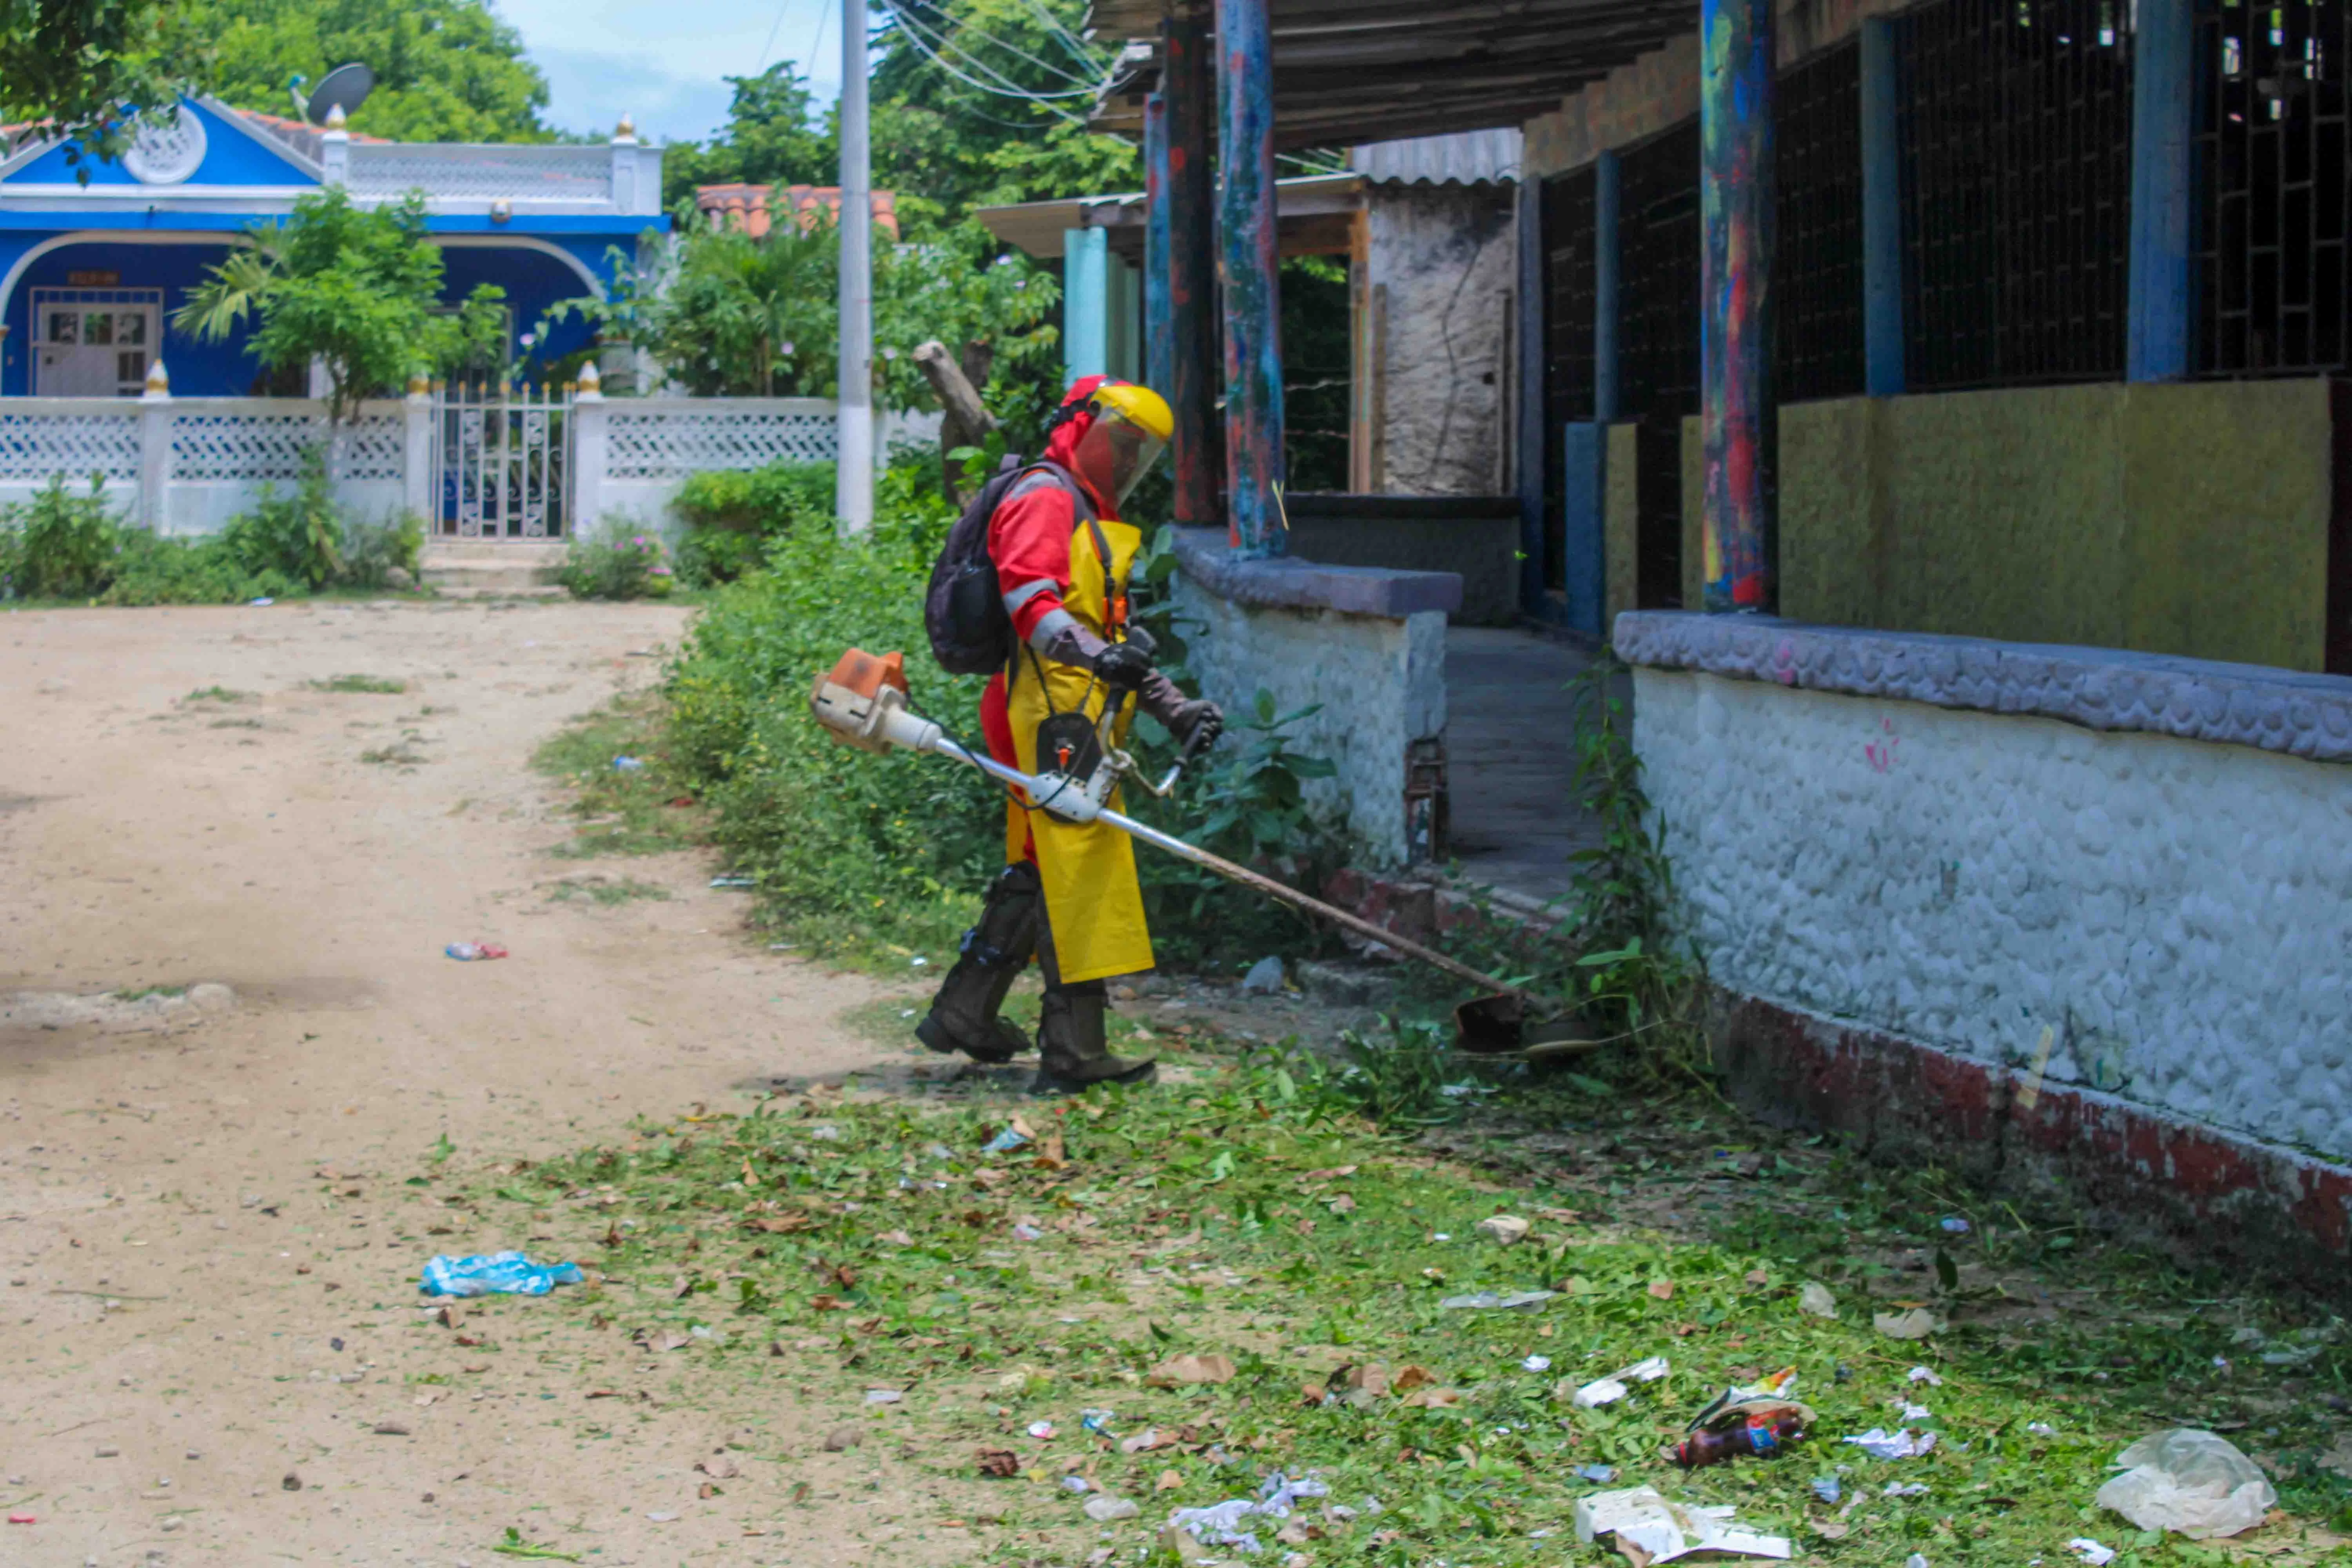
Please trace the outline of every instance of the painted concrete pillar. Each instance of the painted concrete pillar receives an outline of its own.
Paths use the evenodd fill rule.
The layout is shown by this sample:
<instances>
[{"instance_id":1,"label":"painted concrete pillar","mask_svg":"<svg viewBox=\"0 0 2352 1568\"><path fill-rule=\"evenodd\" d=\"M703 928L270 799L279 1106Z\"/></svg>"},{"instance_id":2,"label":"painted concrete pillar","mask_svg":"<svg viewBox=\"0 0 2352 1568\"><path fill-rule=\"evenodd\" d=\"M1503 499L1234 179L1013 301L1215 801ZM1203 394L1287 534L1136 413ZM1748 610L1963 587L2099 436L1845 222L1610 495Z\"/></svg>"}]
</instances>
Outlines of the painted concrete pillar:
<instances>
[{"instance_id":1,"label":"painted concrete pillar","mask_svg":"<svg viewBox=\"0 0 2352 1568\"><path fill-rule=\"evenodd\" d=\"M1703 548L1703 599L1707 612L1770 613L1775 607L1777 409L1774 382L1775 138L1774 133L1775 60L1773 0L1702 0L1700 109L1701 112Z\"/></svg>"},{"instance_id":2,"label":"painted concrete pillar","mask_svg":"<svg viewBox=\"0 0 2352 1568\"><path fill-rule=\"evenodd\" d=\"M2133 45L2133 145L2126 364L2127 380L2144 382L2182 379L2191 373L2195 332L2193 243L2194 75L2194 0L2138 0Z\"/></svg>"},{"instance_id":3,"label":"painted concrete pillar","mask_svg":"<svg viewBox=\"0 0 2352 1568\"><path fill-rule=\"evenodd\" d=\"M1563 440L1563 553L1561 577L1567 624L1575 630L1606 640L1606 512L1608 429L1622 415L1621 364L1621 159L1614 152L1602 152L1595 161L1593 225L1589 237L1594 269L1592 419L1568 425Z\"/></svg>"},{"instance_id":4,"label":"painted concrete pillar","mask_svg":"<svg viewBox=\"0 0 2352 1568\"><path fill-rule=\"evenodd\" d=\"M1278 321L1279 298L1269 0L1217 0L1219 139L1223 168L1218 216L1219 279L1222 289L1229 543L1238 552L1252 556L1281 555L1287 550L1279 501L1286 431Z\"/></svg>"},{"instance_id":5,"label":"painted concrete pillar","mask_svg":"<svg viewBox=\"0 0 2352 1568\"><path fill-rule=\"evenodd\" d=\"M1874 16L1863 21L1860 42L1860 127L1865 391L1874 397L1900 395L1906 389L1899 124L1893 17Z\"/></svg>"},{"instance_id":6,"label":"painted concrete pillar","mask_svg":"<svg viewBox=\"0 0 2352 1568\"><path fill-rule=\"evenodd\" d=\"M405 511L418 519L433 520L435 511L433 446L433 401L431 381L421 370L409 377L403 400L403 502ZM584 373L593 373L593 361L583 368ZM588 395L584 382L582 395Z\"/></svg>"},{"instance_id":7,"label":"painted concrete pillar","mask_svg":"<svg viewBox=\"0 0 2352 1568\"><path fill-rule=\"evenodd\" d=\"M572 450L570 461L572 515L567 521L567 530L574 538L588 537L602 519L606 506L602 494L608 461L610 405L605 401L600 375L593 382L584 377L576 393L569 416L572 426Z\"/></svg>"},{"instance_id":8,"label":"painted concrete pillar","mask_svg":"<svg viewBox=\"0 0 2352 1568\"><path fill-rule=\"evenodd\" d=\"M173 403L168 373L162 359L152 363L139 404L140 450L138 521L151 532L162 534L169 530L168 498L173 472Z\"/></svg>"},{"instance_id":9,"label":"painted concrete pillar","mask_svg":"<svg viewBox=\"0 0 2352 1568\"><path fill-rule=\"evenodd\" d=\"M1166 396L1172 383L1174 342L1170 291L1171 230L1169 205L1169 156L1167 103L1163 92L1148 96L1143 115L1147 197L1144 272L1145 383Z\"/></svg>"},{"instance_id":10,"label":"painted concrete pillar","mask_svg":"<svg viewBox=\"0 0 2352 1568\"><path fill-rule=\"evenodd\" d=\"M1161 95L1165 100L1168 148L1167 201L1170 235L1168 285L1171 362L1167 384L1156 386L1171 403L1176 425L1171 447L1174 482L1173 515L1180 526L1214 526L1223 521L1220 496L1223 468L1216 405L1221 390L1221 355L1214 306L1214 216L1213 205L1213 74L1205 18L1197 4L1180 7L1162 24L1163 66Z\"/></svg>"},{"instance_id":11,"label":"painted concrete pillar","mask_svg":"<svg viewBox=\"0 0 2352 1568\"><path fill-rule=\"evenodd\" d=\"M1109 289L1108 233L1102 228L1076 228L1065 231L1063 316L1064 387L1082 377L1108 374Z\"/></svg>"}]
</instances>

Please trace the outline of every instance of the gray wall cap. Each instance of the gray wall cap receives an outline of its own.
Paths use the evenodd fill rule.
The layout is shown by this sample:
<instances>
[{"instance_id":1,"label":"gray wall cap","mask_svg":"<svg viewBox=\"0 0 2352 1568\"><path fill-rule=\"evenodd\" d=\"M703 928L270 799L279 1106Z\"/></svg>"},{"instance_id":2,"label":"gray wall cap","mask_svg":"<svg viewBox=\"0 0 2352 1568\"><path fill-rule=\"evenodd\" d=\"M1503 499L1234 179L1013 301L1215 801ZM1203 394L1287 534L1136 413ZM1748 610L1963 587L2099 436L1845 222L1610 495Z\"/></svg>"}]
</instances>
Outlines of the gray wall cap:
<instances>
[{"instance_id":1,"label":"gray wall cap","mask_svg":"<svg viewBox=\"0 0 2352 1568\"><path fill-rule=\"evenodd\" d=\"M1771 617L1635 610L1621 614L1614 625L1614 650L1626 663L1852 695L1916 701L1940 707L2040 716L2098 731L2150 732L2219 743L2240 744L2320 762L2352 763L2352 679L2097 647L2020 644L1948 636L1796 624Z\"/></svg>"},{"instance_id":2,"label":"gray wall cap","mask_svg":"<svg viewBox=\"0 0 2352 1568\"><path fill-rule=\"evenodd\" d=\"M1250 607L1318 609L1400 619L1421 611L1457 612L1463 603L1464 583L1461 574L1319 564L1292 557L1244 558L1232 554L1223 531L1207 528L1175 529L1175 552L1180 569L1201 588L1230 603Z\"/></svg>"}]
</instances>

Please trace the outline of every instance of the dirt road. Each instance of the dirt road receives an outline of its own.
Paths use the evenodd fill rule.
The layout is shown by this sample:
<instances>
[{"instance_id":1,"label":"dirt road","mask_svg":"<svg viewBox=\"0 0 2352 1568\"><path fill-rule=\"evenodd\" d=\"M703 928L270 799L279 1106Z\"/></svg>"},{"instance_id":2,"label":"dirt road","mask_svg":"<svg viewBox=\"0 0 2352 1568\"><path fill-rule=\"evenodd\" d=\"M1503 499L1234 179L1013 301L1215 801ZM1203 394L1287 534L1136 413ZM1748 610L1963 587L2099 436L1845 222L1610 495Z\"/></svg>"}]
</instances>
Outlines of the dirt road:
<instances>
[{"instance_id":1,"label":"dirt road","mask_svg":"<svg viewBox=\"0 0 2352 1568\"><path fill-rule=\"evenodd\" d=\"M661 1359L613 1332L562 1328L543 1302L499 1301L454 1333L417 1309L417 1269L431 1253L519 1246L407 1184L446 1137L455 1169L568 1150L619 1132L630 1114L724 1102L778 1076L836 1072L889 1056L840 1022L877 987L794 962L742 931L742 895L708 889L709 867L690 854L604 864L550 858L570 832L561 792L527 768L535 744L620 690L649 685L688 616L667 605L405 604L0 614L0 1501L37 1523L0 1525L0 1563L26 1565L166 1563L485 1563L508 1526L600 1563L859 1562L871 1542L917 1562L969 1554L874 1454L824 1455L810 1436L842 1413L805 1408L792 1387L698 1384L688 1351ZM672 896L613 905L549 897L553 883L602 871L663 884ZM733 1438L741 1475L717 1487L691 1467ZM459 939L504 942L507 962L454 963L442 950ZM404 683L401 693L319 689L344 675ZM578 1224L536 1250L579 1246Z\"/></svg>"}]
</instances>

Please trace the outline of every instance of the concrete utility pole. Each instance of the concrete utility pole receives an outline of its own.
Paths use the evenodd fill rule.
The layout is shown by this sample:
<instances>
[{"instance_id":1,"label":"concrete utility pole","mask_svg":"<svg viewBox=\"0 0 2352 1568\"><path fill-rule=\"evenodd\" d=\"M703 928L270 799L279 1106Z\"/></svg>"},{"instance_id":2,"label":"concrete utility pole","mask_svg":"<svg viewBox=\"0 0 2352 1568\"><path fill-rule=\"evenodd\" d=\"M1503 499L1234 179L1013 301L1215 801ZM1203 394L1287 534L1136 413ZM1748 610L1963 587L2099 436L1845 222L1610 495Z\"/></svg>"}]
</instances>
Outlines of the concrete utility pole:
<instances>
[{"instance_id":1,"label":"concrete utility pole","mask_svg":"<svg viewBox=\"0 0 2352 1568\"><path fill-rule=\"evenodd\" d=\"M872 405L872 222L866 0L843 0L843 79L840 99L839 305L836 510L839 528L845 537L869 531L873 517L874 414Z\"/></svg>"}]
</instances>

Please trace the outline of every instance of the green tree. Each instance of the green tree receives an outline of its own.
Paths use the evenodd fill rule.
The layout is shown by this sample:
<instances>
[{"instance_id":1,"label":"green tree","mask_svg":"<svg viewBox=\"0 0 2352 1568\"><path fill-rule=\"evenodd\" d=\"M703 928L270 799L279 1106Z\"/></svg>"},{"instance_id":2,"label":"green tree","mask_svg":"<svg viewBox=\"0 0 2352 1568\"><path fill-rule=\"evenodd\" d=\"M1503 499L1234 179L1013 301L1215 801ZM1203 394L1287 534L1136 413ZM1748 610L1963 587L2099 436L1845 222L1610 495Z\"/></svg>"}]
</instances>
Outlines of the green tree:
<instances>
[{"instance_id":1,"label":"green tree","mask_svg":"<svg viewBox=\"0 0 2352 1568\"><path fill-rule=\"evenodd\" d=\"M961 221L972 206L1141 188L1140 153L1131 142L1087 131L1084 118L1110 65L1110 52L1082 38L1088 0L908 0L891 9L889 25L877 37L872 93L875 184L900 192L900 210L910 224Z\"/></svg>"},{"instance_id":2,"label":"green tree","mask_svg":"<svg viewBox=\"0 0 2352 1568\"><path fill-rule=\"evenodd\" d=\"M732 183L831 184L837 180L838 145L831 131L817 121L807 81L788 60L752 77L726 77L733 90L729 124L707 143L674 142L664 150L665 202L671 206L690 198L698 185Z\"/></svg>"},{"instance_id":3,"label":"green tree","mask_svg":"<svg viewBox=\"0 0 2352 1568\"><path fill-rule=\"evenodd\" d=\"M273 372L320 362L330 377L331 415L339 424L354 420L361 399L395 388L418 371L446 370L503 353L507 330L502 289L482 283L454 310L442 304L443 257L426 232L421 195L372 210L358 208L340 187L299 198L283 228L263 223L248 230L247 242L215 267L173 317L174 328L205 341L223 342L250 320L259 321L247 349Z\"/></svg>"},{"instance_id":4,"label":"green tree","mask_svg":"<svg viewBox=\"0 0 2352 1568\"><path fill-rule=\"evenodd\" d=\"M124 113L124 105L175 105L182 79L178 58L163 46L163 6L155 0L0 0L0 117L20 127L68 128L68 163L79 165L91 158L112 159L128 149L135 125ZM89 172L85 165L76 172L86 182Z\"/></svg>"},{"instance_id":5,"label":"green tree","mask_svg":"<svg viewBox=\"0 0 2352 1568\"><path fill-rule=\"evenodd\" d=\"M545 142L552 137L539 117L548 102L547 83L524 55L521 36L480 0L174 0L163 35L171 57L194 60L202 85L233 105L278 114L291 113L289 81L298 74L315 84L329 69L353 61L367 64L377 77L377 88L350 121L351 131L400 141Z\"/></svg>"}]
</instances>

